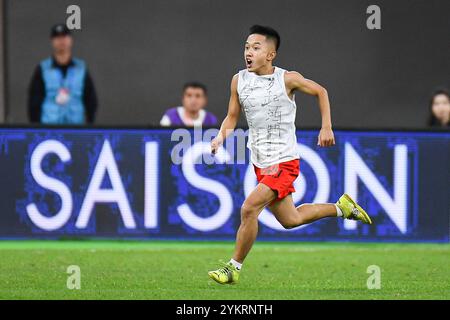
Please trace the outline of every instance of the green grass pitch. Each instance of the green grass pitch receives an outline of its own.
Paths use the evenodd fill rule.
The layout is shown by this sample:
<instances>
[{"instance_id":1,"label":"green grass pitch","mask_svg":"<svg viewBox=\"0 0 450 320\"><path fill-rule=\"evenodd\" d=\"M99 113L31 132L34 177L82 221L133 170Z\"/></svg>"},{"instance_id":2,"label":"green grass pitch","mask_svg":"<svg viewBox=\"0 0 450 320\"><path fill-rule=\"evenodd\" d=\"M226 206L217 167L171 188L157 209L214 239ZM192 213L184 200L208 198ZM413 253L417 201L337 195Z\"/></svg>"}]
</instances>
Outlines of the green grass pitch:
<instances>
[{"instance_id":1,"label":"green grass pitch","mask_svg":"<svg viewBox=\"0 0 450 320\"><path fill-rule=\"evenodd\" d=\"M232 286L218 285L207 277L207 271L216 267L218 259L227 260L235 245L231 242L119 241L2 241L0 245L0 299L437 299L450 299L450 244L386 244L364 243L283 243L257 242L244 265L239 284ZM68 265L79 265L81 272L81 290L69 290L66 284L68 276L67 269ZM378 265L381 270L381 288L369 290L366 285L369 275L366 268L371 265Z\"/></svg>"}]
</instances>

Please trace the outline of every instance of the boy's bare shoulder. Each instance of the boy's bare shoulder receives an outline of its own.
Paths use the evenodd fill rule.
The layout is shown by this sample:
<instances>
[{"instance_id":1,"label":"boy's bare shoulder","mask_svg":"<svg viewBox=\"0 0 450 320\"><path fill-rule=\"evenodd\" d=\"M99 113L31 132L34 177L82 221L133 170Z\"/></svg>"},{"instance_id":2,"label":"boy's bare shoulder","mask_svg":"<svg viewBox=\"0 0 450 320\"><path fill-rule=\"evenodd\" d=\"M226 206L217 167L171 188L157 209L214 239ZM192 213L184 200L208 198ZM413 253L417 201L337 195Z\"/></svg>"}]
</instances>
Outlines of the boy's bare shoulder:
<instances>
[{"instance_id":1,"label":"boy's bare shoulder","mask_svg":"<svg viewBox=\"0 0 450 320\"><path fill-rule=\"evenodd\" d=\"M237 93L238 82L239 74L237 73L232 77L231 84L231 90L232 92L236 92Z\"/></svg>"},{"instance_id":2,"label":"boy's bare shoulder","mask_svg":"<svg viewBox=\"0 0 450 320\"><path fill-rule=\"evenodd\" d=\"M291 85L298 84L303 78L303 77L299 72L295 71L286 71L284 77L284 78L286 85L290 87Z\"/></svg>"}]
</instances>

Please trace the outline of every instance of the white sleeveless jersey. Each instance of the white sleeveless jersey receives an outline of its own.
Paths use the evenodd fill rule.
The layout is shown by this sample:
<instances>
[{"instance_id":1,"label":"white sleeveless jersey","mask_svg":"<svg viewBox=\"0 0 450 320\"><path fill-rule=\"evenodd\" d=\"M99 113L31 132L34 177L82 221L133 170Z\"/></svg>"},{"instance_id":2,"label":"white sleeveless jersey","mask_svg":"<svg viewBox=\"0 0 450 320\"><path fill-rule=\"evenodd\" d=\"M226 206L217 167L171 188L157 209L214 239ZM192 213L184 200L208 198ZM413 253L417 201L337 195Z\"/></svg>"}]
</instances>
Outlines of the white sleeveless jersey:
<instances>
[{"instance_id":1,"label":"white sleeveless jersey","mask_svg":"<svg viewBox=\"0 0 450 320\"><path fill-rule=\"evenodd\" d=\"M273 74L259 76L247 70L241 70L238 74L238 86L237 90L241 106L245 113L249 128L249 136L247 146L251 152L251 161L256 167L263 168L279 163L288 161L299 158L297 147L297 141L295 131L296 104L294 100L289 98L286 91L284 76L286 70L276 67Z\"/></svg>"}]
</instances>

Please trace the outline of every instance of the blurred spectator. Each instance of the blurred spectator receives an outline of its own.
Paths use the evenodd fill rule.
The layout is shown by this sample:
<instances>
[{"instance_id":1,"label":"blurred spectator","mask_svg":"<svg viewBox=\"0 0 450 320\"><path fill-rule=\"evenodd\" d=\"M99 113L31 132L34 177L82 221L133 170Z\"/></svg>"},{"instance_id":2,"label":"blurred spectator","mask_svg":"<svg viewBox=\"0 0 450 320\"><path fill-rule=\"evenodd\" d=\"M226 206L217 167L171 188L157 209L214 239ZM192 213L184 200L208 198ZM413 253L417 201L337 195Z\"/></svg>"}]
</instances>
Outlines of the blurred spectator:
<instances>
[{"instance_id":1,"label":"blurred spectator","mask_svg":"<svg viewBox=\"0 0 450 320\"><path fill-rule=\"evenodd\" d=\"M50 36L53 52L52 56L44 60L36 67L30 83L28 95L28 106L29 120L35 123L37 122L45 124L82 124L94 122L97 105L97 98L93 82L84 61L76 58L72 56L73 39L70 31L65 24L59 24L52 27Z\"/></svg>"},{"instance_id":2,"label":"blurred spectator","mask_svg":"<svg viewBox=\"0 0 450 320\"><path fill-rule=\"evenodd\" d=\"M450 96L448 91L444 89L439 89L434 92L430 100L430 111L429 126L436 126L450 128Z\"/></svg>"},{"instance_id":3,"label":"blurred spectator","mask_svg":"<svg viewBox=\"0 0 450 320\"><path fill-rule=\"evenodd\" d=\"M211 113L205 110L204 109L207 104L207 89L205 85L197 82L189 82L184 85L183 89L182 106L171 108L166 111L160 122L160 126L184 126L189 127L212 126L217 124L217 118Z\"/></svg>"}]
</instances>

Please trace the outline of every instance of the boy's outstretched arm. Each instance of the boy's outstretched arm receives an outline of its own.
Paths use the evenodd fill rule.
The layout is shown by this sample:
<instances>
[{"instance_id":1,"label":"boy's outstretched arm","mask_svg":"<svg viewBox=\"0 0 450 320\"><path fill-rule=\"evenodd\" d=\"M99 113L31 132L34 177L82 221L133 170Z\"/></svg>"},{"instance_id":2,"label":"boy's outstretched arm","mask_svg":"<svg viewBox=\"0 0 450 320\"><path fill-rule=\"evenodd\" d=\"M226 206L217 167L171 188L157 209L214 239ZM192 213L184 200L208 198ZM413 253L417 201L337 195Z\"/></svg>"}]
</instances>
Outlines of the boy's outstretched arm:
<instances>
[{"instance_id":1,"label":"boy's outstretched arm","mask_svg":"<svg viewBox=\"0 0 450 320\"><path fill-rule=\"evenodd\" d=\"M231 85L231 91L228 109L227 115L223 121L219 132L218 136L212 140L211 145L211 151L214 155L220 146L226 138L235 128L239 119L241 106L240 107L239 99L237 91L238 75L237 74L232 78Z\"/></svg>"},{"instance_id":2,"label":"boy's outstretched arm","mask_svg":"<svg viewBox=\"0 0 450 320\"><path fill-rule=\"evenodd\" d=\"M335 144L334 134L332 130L331 117L330 104L328 96L326 89L317 83L311 80L304 78L300 73L296 72L286 72L285 77L286 88L289 92L290 95L294 90L298 90L311 95L317 96L322 119L322 126L318 138L317 144L322 147L331 146Z\"/></svg>"}]
</instances>

